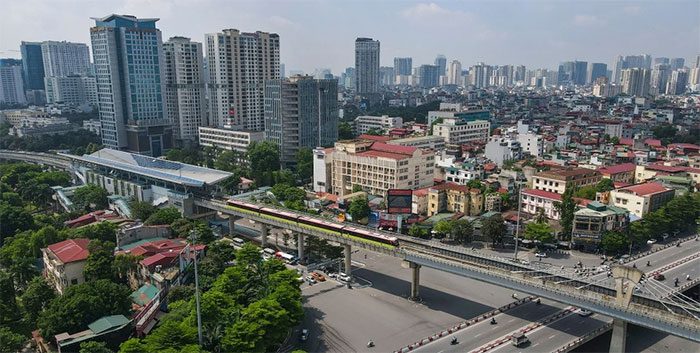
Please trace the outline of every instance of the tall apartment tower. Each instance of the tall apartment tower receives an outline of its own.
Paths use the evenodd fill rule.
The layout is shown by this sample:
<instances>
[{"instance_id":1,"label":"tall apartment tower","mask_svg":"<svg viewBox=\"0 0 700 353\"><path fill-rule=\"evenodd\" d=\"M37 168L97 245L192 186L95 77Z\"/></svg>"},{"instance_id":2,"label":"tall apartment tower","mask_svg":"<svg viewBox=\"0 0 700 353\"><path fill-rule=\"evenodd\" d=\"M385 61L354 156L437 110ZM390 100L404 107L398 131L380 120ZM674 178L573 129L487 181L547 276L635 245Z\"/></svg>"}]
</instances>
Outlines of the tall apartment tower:
<instances>
[{"instance_id":1,"label":"tall apartment tower","mask_svg":"<svg viewBox=\"0 0 700 353\"><path fill-rule=\"evenodd\" d=\"M439 67L436 65L421 65L419 69L420 81L420 87L425 88L430 88L435 87L439 85Z\"/></svg>"},{"instance_id":2,"label":"tall apartment tower","mask_svg":"<svg viewBox=\"0 0 700 353\"><path fill-rule=\"evenodd\" d=\"M412 73L412 57L394 57L394 67L395 75L410 76Z\"/></svg>"},{"instance_id":3,"label":"tall apartment tower","mask_svg":"<svg viewBox=\"0 0 700 353\"><path fill-rule=\"evenodd\" d=\"M437 56L434 61L434 65L438 67L438 72L439 76L445 76L446 74L447 64L447 60L445 56L441 54L437 55Z\"/></svg>"},{"instance_id":4,"label":"tall apartment tower","mask_svg":"<svg viewBox=\"0 0 700 353\"><path fill-rule=\"evenodd\" d=\"M665 93L668 81L671 74L671 70L669 64L655 64L651 72L650 85L650 94L655 96L661 93Z\"/></svg>"},{"instance_id":5,"label":"tall apartment tower","mask_svg":"<svg viewBox=\"0 0 700 353\"><path fill-rule=\"evenodd\" d=\"M631 68L621 70L621 78L622 92L631 96L641 97L646 96L650 93L650 77L651 75L650 70L639 68Z\"/></svg>"},{"instance_id":6,"label":"tall apartment tower","mask_svg":"<svg viewBox=\"0 0 700 353\"><path fill-rule=\"evenodd\" d=\"M685 59L683 58L674 58L670 59L670 65L672 70L682 69L685 65Z\"/></svg>"},{"instance_id":7,"label":"tall apartment tower","mask_svg":"<svg viewBox=\"0 0 700 353\"><path fill-rule=\"evenodd\" d=\"M211 121L221 127L239 130L263 131L265 125L264 120L264 87L267 80L280 78L280 44L279 35L275 33L260 32L248 33L233 29L226 29L221 32L206 34L206 49L209 62L209 89L210 95L209 114Z\"/></svg>"},{"instance_id":8,"label":"tall apartment tower","mask_svg":"<svg viewBox=\"0 0 700 353\"><path fill-rule=\"evenodd\" d=\"M447 82L448 84L461 85L461 77L462 67L461 63L457 60L453 60L450 64L448 69Z\"/></svg>"},{"instance_id":9,"label":"tall apartment tower","mask_svg":"<svg viewBox=\"0 0 700 353\"><path fill-rule=\"evenodd\" d=\"M477 88L482 88L488 86L490 81L490 77L492 76L493 68L490 66L483 63L478 63L470 68L471 82L469 82Z\"/></svg>"},{"instance_id":10,"label":"tall apartment tower","mask_svg":"<svg viewBox=\"0 0 700 353\"><path fill-rule=\"evenodd\" d=\"M133 16L112 14L102 18L93 18L96 25L90 29L99 103L98 107L101 123L102 142L106 147L155 156L159 156L172 146L172 123L169 119L165 102L165 81L162 73L164 61L161 32L156 27L157 18L139 19Z\"/></svg>"},{"instance_id":11,"label":"tall apartment tower","mask_svg":"<svg viewBox=\"0 0 700 353\"><path fill-rule=\"evenodd\" d=\"M44 67L42 55L41 42L28 42L22 41L20 46L22 59L24 86L25 90L44 90Z\"/></svg>"},{"instance_id":12,"label":"tall apartment tower","mask_svg":"<svg viewBox=\"0 0 700 353\"><path fill-rule=\"evenodd\" d=\"M298 75L287 78L270 80L266 81L264 106L265 114L265 138L276 143L280 148L280 162L287 167L295 164L297 151L302 148L331 147L338 137L338 128L339 112L337 98L338 83L336 79L315 79L311 76L304 76Z\"/></svg>"},{"instance_id":13,"label":"tall apartment tower","mask_svg":"<svg viewBox=\"0 0 700 353\"><path fill-rule=\"evenodd\" d=\"M23 68L21 60L11 59L0 59L0 103L15 104L25 104L27 103L25 94L22 73L23 75Z\"/></svg>"},{"instance_id":14,"label":"tall apartment tower","mask_svg":"<svg viewBox=\"0 0 700 353\"><path fill-rule=\"evenodd\" d=\"M687 70L683 69L679 69L672 72L668 83L667 88L665 93L669 95L679 95L685 93L689 75Z\"/></svg>"},{"instance_id":15,"label":"tall apartment tower","mask_svg":"<svg viewBox=\"0 0 700 353\"><path fill-rule=\"evenodd\" d=\"M588 79L588 83L593 83L600 77L605 77L607 74L607 64L601 63L591 63L591 68L589 72L590 72Z\"/></svg>"},{"instance_id":16,"label":"tall apartment tower","mask_svg":"<svg viewBox=\"0 0 700 353\"><path fill-rule=\"evenodd\" d=\"M355 42L355 86L357 94L374 94L379 92L379 75L380 53L380 42L371 38L357 38Z\"/></svg>"},{"instance_id":17,"label":"tall apartment tower","mask_svg":"<svg viewBox=\"0 0 700 353\"><path fill-rule=\"evenodd\" d=\"M76 75L86 75L90 73L90 64L89 49L87 45L83 43L73 43L64 41L60 42L56 41L46 41L41 43L41 47L44 72L45 77L60 77Z\"/></svg>"},{"instance_id":18,"label":"tall apartment tower","mask_svg":"<svg viewBox=\"0 0 700 353\"><path fill-rule=\"evenodd\" d=\"M201 43L193 42L188 38L182 37L173 37L163 44L165 87L167 109L169 117L173 124L173 134L176 140L183 141L196 141L198 132L198 127L207 125L207 116L205 100L205 90L203 62L203 47Z\"/></svg>"}]
</instances>

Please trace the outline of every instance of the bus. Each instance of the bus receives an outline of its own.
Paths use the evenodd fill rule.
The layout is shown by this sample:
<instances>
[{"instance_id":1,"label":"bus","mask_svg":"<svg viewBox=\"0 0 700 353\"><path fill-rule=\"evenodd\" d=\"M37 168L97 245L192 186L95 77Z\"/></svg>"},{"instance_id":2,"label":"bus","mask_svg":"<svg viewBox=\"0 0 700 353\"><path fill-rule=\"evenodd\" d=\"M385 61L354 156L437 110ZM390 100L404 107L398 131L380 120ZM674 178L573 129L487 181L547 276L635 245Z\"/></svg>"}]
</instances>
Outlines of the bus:
<instances>
[{"instance_id":1,"label":"bus","mask_svg":"<svg viewBox=\"0 0 700 353\"><path fill-rule=\"evenodd\" d=\"M280 251L279 251L275 253L275 255L276 257L286 263L290 264L294 264L296 261L296 257L290 254Z\"/></svg>"}]
</instances>

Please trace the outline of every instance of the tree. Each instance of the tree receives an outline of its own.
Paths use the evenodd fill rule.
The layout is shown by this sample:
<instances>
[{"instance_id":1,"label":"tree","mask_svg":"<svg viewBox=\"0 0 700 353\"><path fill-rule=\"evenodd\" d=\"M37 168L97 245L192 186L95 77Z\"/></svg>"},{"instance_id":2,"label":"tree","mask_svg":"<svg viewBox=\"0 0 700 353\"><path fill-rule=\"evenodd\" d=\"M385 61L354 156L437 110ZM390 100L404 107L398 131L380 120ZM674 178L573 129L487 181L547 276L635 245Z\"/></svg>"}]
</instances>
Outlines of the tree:
<instances>
[{"instance_id":1,"label":"tree","mask_svg":"<svg viewBox=\"0 0 700 353\"><path fill-rule=\"evenodd\" d=\"M583 186L585 187L578 188L574 196L577 197L586 199L590 200L594 200L596 195L596 187L594 186Z\"/></svg>"},{"instance_id":2,"label":"tree","mask_svg":"<svg viewBox=\"0 0 700 353\"><path fill-rule=\"evenodd\" d=\"M148 218L144 223L147 225L167 225L171 224L177 220L181 218L181 214L176 208L172 207L167 207L159 209Z\"/></svg>"},{"instance_id":3,"label":"tree","mask_svg":"<svg viewBox=\"0 0 700 353\"><path fill-rule=\"evenodd\" d=\"M501 244L506 228L503 219L500 214L497 214L482 221L481 234L492 241L492 245Z\"/></svg>"},{"instance_id":4,"label":"tree","mask_svg":"<svg viewBox=\"0 0 700 353\"><path fill-rule=\"evenodd\" d=\"M296 154L296 172L298 179L305 183L309 181L313 174L313 151L309 148L300 148Z\"/></svg>"},{"instance_id":5,"label":"tree","mask_svg":"<svg viewBox=\"0 0 700 353\"><path fill-rule=\"evenodd\" d=\"M157 208L149 202L141 201L134 200L129 203L129 207L131 211L132 219L138 219L144 221L148 219L151 215L157 211Z\"/></svg>"},{"instance_id":6,"label":"tree","mask_svg":"<svg viewBox=\"0 0 700 353\"><path fill-rule=\"evenodd\" d=\"M72 200L76 208L76 209L86 211L104 209L108 207L108 192L104 189L96 185L86 185L75 190Z\"/></svg>"},{"instance_id":7,"label":"tree","mask_svg":"<svg viewBox=\"0 0 700 353\"><path fill-rule=\"evenodd\" d=\"M11 275L3 270L0 270L0 324L7 324L15 320L19 315L16 299L16 288Z\"/></svg>"},{"instance_id":8,"label":"tree","mask_svg":"<svg viewBox=\"0 0 700 353\"><path fill-rule=\"evenodd\" d=\"M77 332L85 329L86 325L104 316L121 314L128 317L130 314L131 302L129 298L130 290L125 286L105 280L98 280L68 287L64 294L51 301L47 309L40 314L38 324L44 337L51 337L62 332Z\"/></svg>"},{"instance_id":9,"label":"tree","mask_svg":"<svg viewBox=\"0 0 700 353\"><path fill-rule=\"evenodd\" d=\"M554 239L552 233L552 229L547 222L540 223L538 222L531 222L526 225L524 233L525 238L531 240L535 240L541 242L542 244L547 243L551 243Z\"/></svg>"},{"instance_id":10,"label":"tree","mask_svg":"<svg viewBox=\"0 0 700 353\"><path fill-rule=\"evenodd\" d=\"M540 207L538 207L534 218L535 222L540 223L546 223L547 221L547 216L546 216L544 208Z\"/></svg>"},{"instance_id":11,"label":"tree","mask_svg":"<svg viewBox=\"0 0 700 353\"><path fill-rule=\"evenodd\" d=\"M212 230L206 222L201 221L197 221L194 228L196 242L203 244L208 244L212 243L215 239L215 237Z\"/></svg>"},{"instance_id":12,"label":"tree","mask_svg":"<svg viewBox=\"0 0 700 353\"><path fill-rule=\"evenodd\" d=\"M108 348L104 342L92 341L89 341L80 343L80 348L79 353L113 353L113 351Z\"/></svg>"},{"instance_id":13,"label":"tree","mask_svg":"<svg viewBox=\"0 0 700 353\"><path fill-rule=\"evenodd\" d=\"M605 192L610 191L615 189L614 182L612 179L607 178L603 178L595 187L597 192Z\"/></svg>"},{"instance_id":14,"label":"tree","mask_svg":"<svg viewBox=\"0 0 700 353\"><path fill-rule=\"evenodd\" d=\"M470 188L479 189L481 189L483 186L482 182L478 179L472 179L468 181L466 185L467 186Z\"/></svg>"},{"instance_id":15,"label":"tree","mask_svg":"<svg viewBox=\"0 0 700 353\"><path fill-rule=\"evenodd\" d=\"M620 232L616 231L610 231L605 233L604 233L601 240L600 247L604 249L608 253L619 253L625 250L629 245L629 238L624 234Z\"/></svg>"},{"instance_id":16,"label":"tree","mask_svg":"<svg viewBox=\"0 0 700 353\"><path fill-rule=\"evenodd\" d=\"M9 327L0 326L0 352L19 352L23 346L26 339L23 335L13 332Z\"/></svg>"},{"instance_id":17,"label":"tree","mask_svg":"<svg viewBox=\"0 0 700 353\"><path fill-rule=\"evenodd\" d=\"M379 136L383 135L383 131L381 129L375 128L371 128L365 132L366 135L370 135Z\"/></svg>"},{"instance_id":18,"label":"tree","mask_svg":"<svg viewBox=\"0 0 700 353\"><path fill-rule=\"evenodd\" d=\"M280 183L288 184L293 186L297 184L294 173L289 169L284 168L286 169L272 171L272 180L273 180L275 184Z\"/></svg>"},{"instance_id":19,"label":"tree","mask_svg":"<svg viewBox=\"0 0 700 353\"><path fill-rule=\"evenodd\" d=\"M414 237L425 239L428 239L430 236L428 229L426 229L416 224L412 224L408 229L408 235Z\"/></svg>"},{"instance_id":20,"label":"tree","mask_svg":"<svg viewBox=\"0 0 700 353\"><path fill-rule=\"evenodd\" d=\"M25 319L30 323L34 325L40 314L49 304L55 297L54 289L49 285L42 276L37 276L33 278L20 298Z\"/></svg>"},{"instance_id":21,"label":"tree","mask_svg":"<svg viewBox=\"0 0 700 353\"><path fill-rule=\"evenodd\" d=\"M272 172L280 169L279 148L275 143L268 141L261 142L252 142L248 148L247 155L250 166L250 174L255 177L257 184L263 186L269 185L272 179Z\"/></svg>"},{"instance_id":22,"label":"tree","mask_svg":"<svg viewBox=\"0 0 700 353\"><path fill-rule=\"evenodd\" d=\"M436 234L440 235L440 237L444 237L448 235L451 235L453 227L453 222L449 220L440 220L434 225L433 230Z\"/></svg>"},{"instance_id":23,"label":"tree","mask_svg":"<svg viewBox=\"0 0 700 353\"><path fill-rule=\"evenodd\" d=\"M84 269L85 281L93 281L102 279L109 280L114 280L114 254L113 256L114 243L108 242L102 242L98 240L91 240L88 246L89 254Z\"/></svg>"},{"instance_id":24,"label":"tree","mask_svg":"<svg viewBox=\"0 0 700 353\"><path fill-rule=\"evenodd\" d=\"M87 238L93 240L99 240L105 242L112 242L116 241L116 236L117 226L116 224L104 221L91 225L84 227L68 230L68 238Z\"/></svg>"},{"instance_id":25,"label":"tree","mask_svg":"<svg viewBox=\"0 0 700 353\"><path fill-rule=\"evenodd\" d=\"M352 189L352 193L361 192L363 191L363 189L361 185L356 185L358 184L354 185L353 185Z\"/></svg>"},{"instance_id":26,"label":"tree","mask_svg":"<svg viewBox=\"0 0 700 353\"><path fill-rule=\"evenodd\" d=\"M351 203L348 209L348 211L352 217L352 218L356 223L363 219L369 216L371 210L370 209L367 198L363 196L364 197L355 198Z\"/></svg>"},{"instance_id":27,"label":"tree","mask_svg":"<svg viewBox=\"0 0 700 353\"><path fill-rule=\"evenodd\" d=\"M451 230L452 238L459 243L464 244L470 242L472 238L473 234L473 226L471 222L465 219L461 219L454 222Z\"/></svg>"},{"instance_id":28,"label":"tree","mask_svg":"<svg viewBox=\"0 0 700 353\"><path fill-rule=\"evenodd\" d=\"M242 168L241 162L246 158L238 151L227 150L220 153L216 159L214 163L214 168L222 170L232 172L241 170Z\"/></svg>"},{"instance_id":29,"label":"tree","mask_svg":"<svg viewBox=\"0 0 700 353\"><path fill-rule=\"evenodd\" d=\"M250 305L242 311L241 318L232 326L226 329L225 335L222 340L222 347L224 351L237 352L264 352L271 351L273 346L284 339L286 335L286 329L292 321L288 312L282 308L278 302L272 299L262 299Z\"/></svg>"},{"instance_id":30,"label":"tree","mask_svg":"<svg viewBox=\"0 0 700 353\"><path fill-rule=\"evenodd\" d=\"M560 216L560 223L562 227L563 240L568 240L570 238L572 231L574 216L574 212L576 211L577 205L576 201L573 198L577 188L573 185L567 185L564 193L562 196L562 202L555 202L554 205L555 209L559 212Z\"/></svg>"},{"instance_id":31,"label":"tree","mask_svg":"<svg viewBox=\"0 0 700 353\"><path fill-rule=\"evenodd\" d=\"M193 297L195 293L195 289L193 285L178 285L172 287L168 292L167 296L168 302L172 303L181 300L188 301Z\"/></svg>"},{"instance_id":32,"label":"tree","mask_svg":"<svg viewBox=\"0 0 700 353\"><path fill-rule=\"evenodd\" d=\"M352 126L347 122L340 122L338 126L338 139L341 140L349 140L354 138L354 135Z\"/></svg>"},{"instance_id":33,"label":"tree","mask_svg":"<svg viewBox=\"0 0 700 353\"><path fill-rule=\"evenodd\" d=\"M4 239L17 233L25 230L32 229L34 222L31 214L21 207L12 206L5 202L0 201L0 224L3 224L0 228L0 243L3 243Z\"/></svg>"}]
</instances>

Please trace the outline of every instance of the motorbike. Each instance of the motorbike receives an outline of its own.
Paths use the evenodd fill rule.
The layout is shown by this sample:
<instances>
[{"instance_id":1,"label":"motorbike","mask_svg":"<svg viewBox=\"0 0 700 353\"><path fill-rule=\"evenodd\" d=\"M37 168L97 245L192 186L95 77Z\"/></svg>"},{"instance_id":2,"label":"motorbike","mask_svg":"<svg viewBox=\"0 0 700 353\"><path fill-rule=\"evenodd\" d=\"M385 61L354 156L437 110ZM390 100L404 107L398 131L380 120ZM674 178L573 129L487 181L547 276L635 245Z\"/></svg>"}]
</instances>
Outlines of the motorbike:
<instances>
[{"instance_id":1,"label":"motorbike","mask_svg":"<svg viewBox=\"0 0 700 353\"><path fill-rule=\"evenodd\" d=\"M368 340L367 347L369 348L374 347L374 343L371 339L369 342Z\"/></svg>"},{"instance_id":2,"label":"motorbike","mask_svg":"<svg viewBox=\"0 0 700 353\"><path fill-rule=\"evenodd\" d=\"M451 345L455 345L458 344L458 341L456 337L453 337L451 341Z\"/></svg>"},{"instance_id":3,"label":"motorbike","mask_svg":"<svg viewBox=\"0 0 700 353\"><path fill-rule=\"evenodd\" d=\"M498 324L497 323L495 319L496 318L492 318L490 322L491 326L492 325Z\"/></svg>"}]
</instances>

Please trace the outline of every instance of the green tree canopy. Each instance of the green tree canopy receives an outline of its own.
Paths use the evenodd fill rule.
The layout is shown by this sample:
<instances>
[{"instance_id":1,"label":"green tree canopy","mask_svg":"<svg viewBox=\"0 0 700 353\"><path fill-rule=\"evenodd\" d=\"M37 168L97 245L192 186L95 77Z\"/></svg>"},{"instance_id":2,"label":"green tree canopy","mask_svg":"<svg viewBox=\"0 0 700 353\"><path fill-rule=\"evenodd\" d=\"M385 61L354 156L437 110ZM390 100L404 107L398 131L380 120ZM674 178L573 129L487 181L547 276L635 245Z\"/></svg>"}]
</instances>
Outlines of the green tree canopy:
<instances>
[{"instance_id":1,"label":"green tree canopy","mask_svg":"<svg viewBox=\"0 0 700 353\"><path fill-rule=\"evenodd\" d=\"M349 206L348 211L352 217L352 218L356 223L363 219L369 216L371 210L368 203L368 199L365 197L359 197L354 199L353 199Z\"/></svg>"},{"instance_id":2,"label":"green tree canopy","mask_svg":"<svg viewBox=\"0 0 700 353\"><path fill-rule=\"evenodd\" d=\"M0 326L0 352L19 352L27 339L22 335L18 333L14 332L9 328L4 326Z\"/></svg>"},{"instance_id":3,"label":"green tree canopy","mask_svg":"<svg viewBox=\"0 0 700 353\"><path fill-rule=\"evenodd\" d=\"M438 234L442 237L449 236L451 236L452 231L454 223L452 221L448 220L441 220L437 222L436 223L433 228L433 231Z\"/></svg>"},{"instance_id":4,"label":"green tree canopy","mask_svg":"<svg viewBox=\"0 0 700 353\"><path fill-rule=\"evenodd\" d=\"M297 151L295 158L296 160L296 172L298 179L305 183L309 181L313 174L313 151L309 148L302 148Z\"/></svg>"},{"instance_id":5,"label":"green tree canopy","mask_svg":"<svg viewBox=\"0 0 700 353\"><path fill-rule=\"evenodd\" d=\"M590 200L594 200L596 195L596 186L583 186L585 187L578 188L574 196L577 197L586 199Z\"/></svg>"},{"instance_id":6,"label":"green tree canopy","mask_svg":"<svg viewBox=\"0 0 700 353\"><path fill-rule=\"evenodd\" d=\"M258 185L264 186L269 185L272 179L272 172L280 169L280 163L279 148L275 143L268 141L264 141L262 142L253 142L249 145L247 155L250 166L250 175L254 177Z\"/></svg>"},{"instance_id":7,"label":"green tree canopy","mask_svg":"<svg viewBox=\"0 0 700 353\"><path fill-rule=\"evenodd\" d=\"M607 178L603 178L595 187L597 192L605 192L610 191L615 189L614 182L612 179Z\"/></svg>"},{"instance_id":8,"label":"green tree canopy","mask_svg":"<svg viewBox=\"0 0 700 353\"><path fill-rule=\"evenodd\" d=\"M603 234L600 245L600 247L610 254L619 253L624 251L629 245L629 241L628 237L624 234L620 232L616 231L611 231Z\"/></svg>"},{"instance_id":9,"label":"green tree canopy","mask_svg":"<svg viewBox=\"0 0 700 353\"><path fill-rule=\"evenodd\" d=\"M554 241L553 231L548 223L531 222L526 225L524 233L525 238L530 240L534 240L538 241L542 243L550 243Z\"/></svg>"},{"instance_id":10,"label":"green tree canopy","mask_svg":"<svg viewBox=\"0 0 700 353\"><path fill-rule=\"evenodd\" d=\"M408 229L408 235L414 237L423 238L421 239L426 239L430 238L430 234L428 229L422 227L416 224L412 224Z\"/></svg>"},{"instance_id":11,"label":"green tree canopy","mask_svg":"<svg viewBox=\"0 0 700 353\"><path fill-rule=\"evenodd\" d=\"M89 254L84 269L85 281L106 280L112 280L115 278L113 250L115 246L113 242L104 242L97 240L91 240L88 246Z\"/></svg>"},{"instance_id":12,"label":"green tree canopy","mask_svg":"<svg viewBox=\"0 0 700 353\"><path fill-rule=\"evenodd\" d=\"M81 343L79 353L112 353L114 352L107 347L106 343L102 342L94 341L87 341Z\"/></svg>"},{"instance_id":13,"label":"green tree canopy","mask_svg":"<svg viewBox=\"0 0 700 353\"><path fill-rule=\"evenodd\" d=\"M21 295L20 300L25 318L30 323L35 324L40 314L49 304L55 297L54 289L48 284L42 276L36 276L31 281L22 295Z\"/></svg>"},{"instance_id":14,"label":"green tree canopy","mask_svg":"<svg viewBox=\"0 0 700 353\"><path fill-rule=\"evenodd\" d=\"M341 140L349 140L354 138L354 135L352 126L347 122L340 122L338 128L338 139Z\"/></svg>"},{"instance_id":15,"label":"green tree canopy","mask_svg":"<svg viewBox=\"0 0 700 353\"><path fill-rule=\"evenodd\" d=\"M109 195L107 191L99 186L90 184L79 188L75 190L72 200L76 208L76 209L86 211L104 209L108 207L108 197Z\"/></svg>"},{"instance_id":16,"label":"green tree canopy","mask_svg":"<svg viewBox=\"0 0 700 353\"><path fill-rule=\"evenodd\" d=\"M167 225L171 224L177 220L182 218L180 212L176 208L172 207L167 207L159 209L150 216L144 223L147 225Z\"/></svg>"},{"instance_id":17,"label":"green tree canopy","mask_svg":"<svg viewBox=\"0 0 700 353\"><path fill-rule=\"evenodd\" d=\"M157 208L149 202L141 201L134 200L129 203L129 207L131 211L132 217L134 219L138 219L144 221L148 219L151 215L157 211Z\"/></svg>"},{"instance_id":18,"label":"green tree canopy","mask_svg":"<svg viewBox=\"0 0 700 353\"><path fill-rule=\"evenodd\" d=\"M481 234L488 239L490 239L493 245L501 244L506 231L506 227L503 219L501 215L497 214L482 221Z\"/></svg>"},{"instance_id":19,"label":"green tree canopy","mask_svg":"<svg viewBox=\"0 0 700 353\"><path fill-rule=\"evenodd\" d=\"M474 230L471 222L465 219L461 219L454 222L451 231L451 235L454 240L462 244L466 244L472 240Z\"/></svg>"},{"instance_id":20,"label":"green tree canopy","mask_svg":"<svg viewBox=\"0 0 700 353\"><path fill-rule=\"evenodd\" d=\"M577 208L577 204L573 197L577 190L576 186L568 184L562 197L562 202L555 202L554 205L555 209L559 212L560 216L560 222L562 229L563 239L570 239L572 230L574 217L574 213Z\"/></svg>"}]
</instances>

